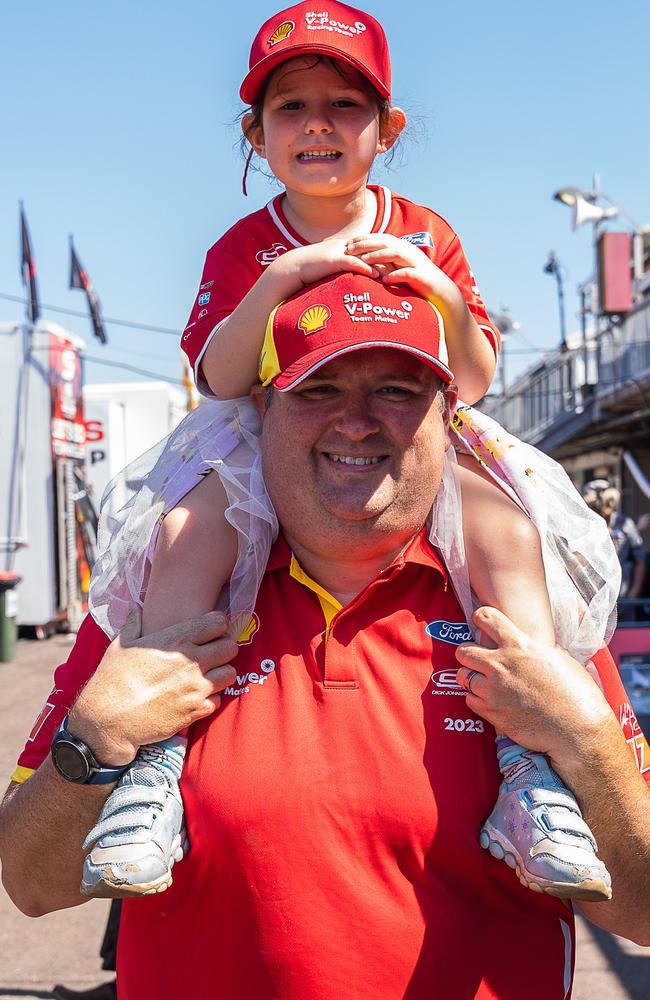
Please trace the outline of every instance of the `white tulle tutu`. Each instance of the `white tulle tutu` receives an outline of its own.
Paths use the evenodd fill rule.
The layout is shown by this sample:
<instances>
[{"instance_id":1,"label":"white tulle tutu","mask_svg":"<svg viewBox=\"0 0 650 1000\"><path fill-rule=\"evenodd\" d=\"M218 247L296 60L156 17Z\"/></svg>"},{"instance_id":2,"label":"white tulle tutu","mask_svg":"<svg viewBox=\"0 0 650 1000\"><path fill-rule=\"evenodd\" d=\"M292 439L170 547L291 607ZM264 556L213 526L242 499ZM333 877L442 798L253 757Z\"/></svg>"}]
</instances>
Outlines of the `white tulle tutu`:
<instances>
[{"instance_id":1,"label":"white tulle tutu","mask_svg":"<svg viewBox=\"0 0 650 1000\"><path fill-rule=\"evenodd\" d=\"M604 519L589 509L564 470L556 461L510 434L493 419L466 404L459 403L453 418L452 438L457 449L473 455L496 482L530 518L538 530L557 643L586 666L595 652L608 643L616 626L616 603L620 589L621 573L620 565ZM454 453L449 449L443 473L443 479L433 514L430 538L440 550L449 571L453 586L468 619L479 604L470 590L462 531L457 530L461 520L461 498L457 480L453 473Z\"/></svg>"},{"instance_id":2,"label":"white tulle tutu","mask_svg":"<svg viewBox=\"0 0 650 1000\"><path fill-rule=\"evenodd\" d=\"M88 607L99 626L112 638L121 630L130 611L144 601L158 529L163 518L210 470L219 474L230 503L225 516L238 533L238 556L231 580L218 602L232 620L231 633L236 638L252 612L278 524L262 478L259 444L260 418L247 397L230 401L206 400L166 438L128 466L111 481L102 499L98 540L99 555L92 572ZM615 626L621 568L603 519L588 508L559 464L514 437L485 415L461 403L453 420L456 447L474 454L508 495L527 513L539 531L557 642L584 663L609 640ZM443 554L455 591L468 619L477 605L470 591L461 526L461 497L453 471L453 449L448 449L441 488L432 514L430 537Z\"/></svg>"},{"instance_id":3,"label":"white tulle tutu","mask_svg":"<svg viewBox=\"0 0 650 1000\"><path fill-rule=\"evenodd\" d=\"M230 632L236 638L250 617L267 563L270 549L278 531L277 519L263 483L259 442L261 424L259 416L247 397L227 401L207 400L187 415L172 433L123 469L107 486L101 502L98 536L98 557L93 568L89 590L89 610L97 623L111 639L122 629L131 610L142 605L150 574L154 549L160 524L166 514L211 470L219 475L228 499L226 518L237 531L238 549L236 564L227 591L220 596L218 606L227 612L231 620Z\"/></svg>"}]
</instances>

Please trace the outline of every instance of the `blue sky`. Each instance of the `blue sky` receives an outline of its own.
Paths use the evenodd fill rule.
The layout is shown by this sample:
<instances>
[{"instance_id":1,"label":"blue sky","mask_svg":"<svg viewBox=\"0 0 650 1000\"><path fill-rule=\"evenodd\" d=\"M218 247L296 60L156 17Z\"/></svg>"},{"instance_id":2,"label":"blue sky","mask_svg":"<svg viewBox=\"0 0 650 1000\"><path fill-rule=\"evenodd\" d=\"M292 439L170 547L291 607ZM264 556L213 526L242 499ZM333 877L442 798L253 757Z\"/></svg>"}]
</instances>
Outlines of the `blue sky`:
<instances>
[{"instance_id":1,"label":"blue sky","mask_svg":"<svg viewBox=\"0 0 650 1000\"><path fill-rule=\"evenodd\" d=\"M0 32L0 294L21 295L18 252L18 200L24 198L44 302L80 311L86 307L81 293L68 291L68 233L74 233L78 253L97 289L106 316L178 329L183 327L198 285L205 250L238 218L260 207L278 190L259 175L252 179L247 200L241 194L242 162L236 145L239 84L246 70L250 43L257 28L278 7L259 0L233 6L192 0L88 3L77 0L35 0L1 7ZM494 311L507 306L522 330L509 340L508 372L513 375L560 341L555 282L542 271L549 250L555 250L565 268L568 329L577 327L575 285L592 270L591 227L571 232L569 210L550 200L554 189L570 184L589 189L594 171L601 174L602 188L643 224L650 222L648 178L650 139L645 118L650 7L639 2L487 3L377 2L364 4L383 24L391 44L395 102L405 108L414 125L392 170L377 172L377 179L445 216L459 233L486 300ZM109 346L92 341L87 320L44 312L85 339L89 354L179 378L181 358L176 338L108 324ZM132 377L122 371L88 362L86 381L112 381ZM0 298L0 320L21 318L21 306Z\"/></svg>"}]
</instances>

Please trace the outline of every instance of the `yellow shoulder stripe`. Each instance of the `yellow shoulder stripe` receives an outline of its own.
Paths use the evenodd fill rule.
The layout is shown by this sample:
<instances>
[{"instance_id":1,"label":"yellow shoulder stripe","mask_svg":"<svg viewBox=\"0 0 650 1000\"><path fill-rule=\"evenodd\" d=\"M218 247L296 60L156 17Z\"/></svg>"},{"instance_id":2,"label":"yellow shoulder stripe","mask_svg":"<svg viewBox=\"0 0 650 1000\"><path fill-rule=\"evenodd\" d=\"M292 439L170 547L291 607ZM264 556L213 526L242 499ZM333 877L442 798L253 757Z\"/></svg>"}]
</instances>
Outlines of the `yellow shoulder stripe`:
<instances>
[{"instance_id":1,"label":"yellow shoulder stripe","mask_svg":"<svg viewBox=\"0 0 650 1000\"><path fill-rule=\"evenodd\" d=\"M23 783L35 773L35 769L25 767L18 765L11 777L11 781L17 783Z\"/></svg>"}]
</instances>

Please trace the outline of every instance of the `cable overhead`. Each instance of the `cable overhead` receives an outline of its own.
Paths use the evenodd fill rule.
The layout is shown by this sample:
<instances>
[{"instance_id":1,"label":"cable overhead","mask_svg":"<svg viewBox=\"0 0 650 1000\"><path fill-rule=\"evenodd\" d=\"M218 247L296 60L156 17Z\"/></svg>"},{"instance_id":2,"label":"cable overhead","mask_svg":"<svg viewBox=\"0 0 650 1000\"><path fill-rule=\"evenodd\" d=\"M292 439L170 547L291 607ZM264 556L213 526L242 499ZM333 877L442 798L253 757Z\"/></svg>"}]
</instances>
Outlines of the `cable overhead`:
<instances>
[{"instance_id":1,"label":"cable overhead","mask_svg":"<svg viewBox=\"0 0 650 1000\"><path fill-rule=\"evenodd\" d=\"M87 354L85 351L79 350L78 354L81 360L90 362L109 367L117 368L133 372L146 377L182 386L184 385L182 380L125 363L116 361ZM30 349L30 353L44 352L42 353L61 352L67 350L66 346L50 346L45 347L33 346Z\"/></svg>"},{"instance_id":2,"label":"cable overhead","mask_svg":"<svg viewBox=\"0 0 650 1000\"><path fill-rule=\"evenodd\" d=\"M81 352L82 360L110 367L122 369L154 379L163 381L183 387L182 380L136 367L128 364L109 360L86 354Z\"/></svg>"},{"instance_id":3,"label":"cable overhead","mask_svg":"<svg viewBox=\"0 0 650 1000\"><path fill-rule=\"evenodd\" d=\"M103 322L125 327L137 329L169 335L179 338L181 331L137 322L113 318L105 317ZM87 312L79 311L44 303L40 303L41 309L85 319L87 319ZM26 300L22 297L0 292L0 299L16 302L24 305Z\"/></svg>"}]
</instances>

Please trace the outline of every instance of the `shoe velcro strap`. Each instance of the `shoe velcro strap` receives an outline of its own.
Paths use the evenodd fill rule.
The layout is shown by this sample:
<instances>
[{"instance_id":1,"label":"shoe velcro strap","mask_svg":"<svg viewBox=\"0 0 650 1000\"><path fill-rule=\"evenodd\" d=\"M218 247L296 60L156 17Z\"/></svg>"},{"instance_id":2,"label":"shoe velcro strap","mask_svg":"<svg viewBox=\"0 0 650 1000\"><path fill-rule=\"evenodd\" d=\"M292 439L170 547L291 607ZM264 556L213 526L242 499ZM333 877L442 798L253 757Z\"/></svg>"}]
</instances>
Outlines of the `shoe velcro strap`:
<instances>
[{"instance_id":1,"label":"shoe velcro strap","mask_svg":"<svg viewBox=\"0 0 650 1000\"><path fill-rule=\"evenodd\" d=\"M571 793L559 789L557 790L538 787L529 787L524 790L524 795L531 800L535 806L556 806L564 808L581 817L582 815L576 800Z\"/></svg>"},{"instance_id":2,"label":"shoe velcro strap","mask_svg":"<svg viewBox=\"0 0 650 1000\"><path fill-rule=\"evenodd\" d=\"M577 803L573 797L561 792L555 792L544 789L527 789L526 793L533 802L536 808L544 810L544 824L550 830L562 832L570 836L576 836L586 838L596 852L597 844L589 827L584 820Z\"/></svg>"},{"instance_id":3,"label":"shoe velcro strap","mask_svg":"<svg viewBox=\"0 0 650 1000\"><path fill-rule=\"evenodd\" d=\"M574 814L569 815L564 812L564 815L555 813L549 811L545 815L545 821L547 826L555 832L563 833L570 837L581 837L588 840L595 852L597 849L597 844L590 829L582 818Z\"/></svg>"},{"instance_id":4,"label":"shoe velcro strap","mask_svg":"<svg viewBox=\"0 0 650 1000\"><path fill-rule=\"evenodd\" d=\"M154 815L150 811L134 812L125 811L102 819L95 825L86 838L82 846L85 851L90 845L108 835L126 831L135 831L139 828L147 831L147 838L149 835L149 831L153 824Z\"/></svg>"},{"instance_id":5,"label":"shoe velcro strap","mask_svg":"<svg viewBox=\"0 0 650 1000\"><path fill-rule=\"evenodd\" d=\"M88 834L82 846L84 850L106 834L145 825L142 821L151 807L163 808L167 799L167 795L164 789L154 788L147 788L147 800L143 801L142 789L122 787L115 790L107 801L97 823ZM142 807L138 810L132 809L134 805Z\"/></svg>"},{"instance_id":6,"label":"shoe velcro strap","mask_svg":"<svg viewBox=\"0 0 650 1000\"><path fill-rule=\"evenodd\" d=\"M151 805L162 807L165 803L169 795L168 787L155 786L123 785L116 787L107 800L102 810L101 816L111 816L122 809L131 809L135 807L141 807L144 811Z\"/></svg>"},{"instance_id":7,"label":"shoe velcro strap","mask_svg":"<svg viewBox=\"0 0 650 1000\"><path fill-rule=\"evenodd\" d=\"M149 827L134 819L132 814L126 813L108 818L95 826L88 835L82 846L85 850L109 835L129 832L129 842L137 842L141 839L146 840L151 840ZM143 837L138 834L138 830L142 831Z\"/></svg>"}]
</instances>

